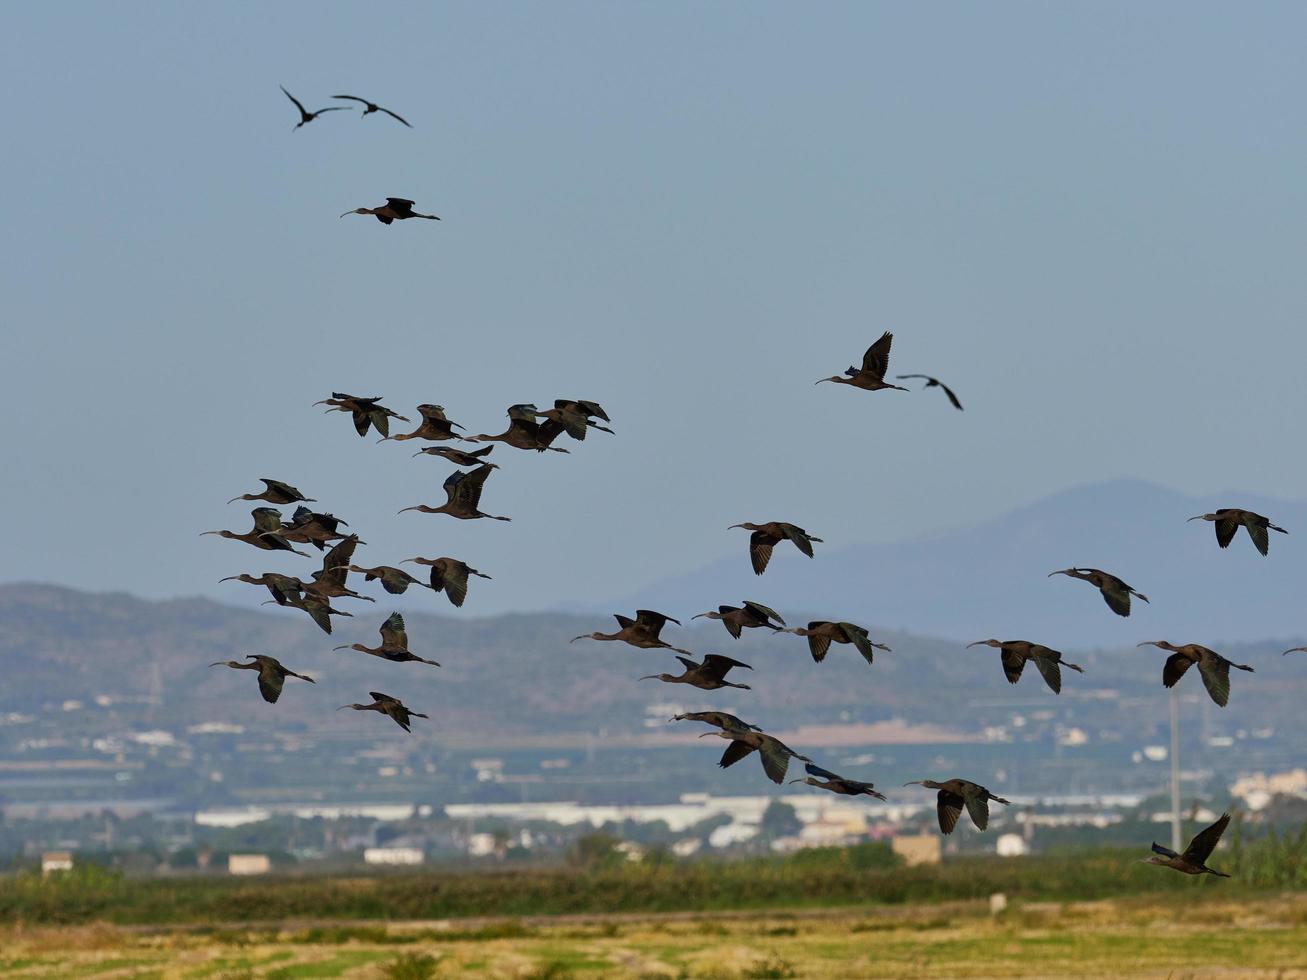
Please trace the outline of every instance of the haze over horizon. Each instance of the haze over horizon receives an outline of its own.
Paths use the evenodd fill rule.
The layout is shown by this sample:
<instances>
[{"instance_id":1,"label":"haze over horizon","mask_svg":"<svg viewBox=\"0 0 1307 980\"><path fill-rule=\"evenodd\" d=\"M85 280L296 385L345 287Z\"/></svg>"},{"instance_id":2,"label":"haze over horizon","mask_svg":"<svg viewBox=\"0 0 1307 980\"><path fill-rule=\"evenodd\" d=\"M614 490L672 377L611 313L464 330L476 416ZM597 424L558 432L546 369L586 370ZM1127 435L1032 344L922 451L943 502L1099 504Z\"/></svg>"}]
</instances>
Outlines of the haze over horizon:
<instances>
[{"instance_id":1,"label":"haze over horizon","mask_svg":"<svg viewBox=\"0 0 1307 980\"><path fill-rule=\"evenodd\" d=\"M379 5L362 14L300 4L110 9L90 4L0 11L0 74L13 92L0 270L7 302L0 371L18 412L0 504L11 516L0 580L246 601L222 576L267 568L303 574L317 562L277 557L196 533L249 527L248 507L222 503L268 476L291 481L362 534L364 564L453 554L496 577L473 587L468 616L613 599L744 554L743 520L789 519L828 539L824 557L847 545L901 543L986 523L1074 487L1133 478L1198 497L1233 489L1260 498L1307 499L1307 459L1293 449L1303 411L1305 204L1301 8L1106 4L1084 9L829 6L818 19L778 4L715 7L575 4L509 12L476 6ZM514 523L487 527L394 511L438 499L449 465L356 436L346 418L309 407L334 389L381 395L400 413L434 400L472 432L502 431L507 404L569 396L602 402L615 428L545 458L499 446L484 505ZM811 384L850 365L885 328L896 332L890 373L934 373L957 390L967 411L956 413L936 390L868 395ZM342 91L376 99L414 124L336 112L298 131L280 83L314 109ZM337 214L394 195L411 197L443 218L416 228ZM1188 527L1215 567L1254 568L1248 555L1216 554L1209 528ZM786 554L764 580L769 592L783 585ZM707 594L701 608L744 596Z\"/></svg>"}]
</instances>

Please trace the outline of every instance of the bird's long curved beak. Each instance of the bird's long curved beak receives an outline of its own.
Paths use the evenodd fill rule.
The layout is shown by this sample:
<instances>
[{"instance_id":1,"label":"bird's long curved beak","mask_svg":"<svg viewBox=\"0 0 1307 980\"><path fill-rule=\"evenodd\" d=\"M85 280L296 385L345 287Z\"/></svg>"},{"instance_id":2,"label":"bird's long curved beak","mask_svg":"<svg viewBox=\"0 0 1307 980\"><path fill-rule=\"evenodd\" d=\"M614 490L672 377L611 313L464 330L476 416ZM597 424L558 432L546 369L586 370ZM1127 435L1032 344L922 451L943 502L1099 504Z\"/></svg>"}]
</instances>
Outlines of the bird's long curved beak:
<instances>
[{"instance_id":1,"label":"bird's long curved beak","mask_svg":"<svg viewBox=\"0 0 1307 980\"><path fill-rule=\"evenodd\" d=\"M717 734L716 732L710 731L699 735L698 738L706 737Z\"/></svg>"},{"instance_id":2,"label":"bird's long curved beak","mask_svg":"<svg viewBox=\"0 0 1307 980\"><path fill-rule=\"evenodd\" d=\"M1148 645L1152 645L1156 646L1162 641L1145 641L1137 644L1137 648Z\"/></svg>"},{"instance_id":3,"label":"bird's long curved beak","mask_svg":"<svg viewBox=\"0 0 1307 980\"><path fill-rule=\"evenodd\" d=\"M219 580L220 583L230 580L235 580L239 578L239 576L229 576Z\"/></svg>"},{"instance_id":4,"label":"bird's long curved beak","mask_svg":"<svg viewBox=\"0 0 1307 980\"><path fill-rule=\"evenodd\" d=\"M210 667L214 666L225 665L225 663L223 662L214 662L209 665Z\"/></svg>"},{"instance_id":5,"label":"bird's long curved beak","mask_svg":"<svg viewBox=\"0 0 1307 980\"><path fill-rule=\"evenodd\" d=\"M639 680L652 679L658 679L658 675L648 675L638 678Z\"/></svg>"},{"instance_id":6,"label":"bird's long curved beak","mask_svg":"<svg viewBox=\"0 0 1307 980\"><path fill-rule=\"evenodd\" d=\"M705 612L705 613L695 615L691 617L692 619L703 618L708 617L709 613Z\"/></svg>"},{"instance_id":7,"label":"bird's long curved beak","mask_svg":"<svg viewBox=\"0 0 1307 980\"><path fill-rule=\"evenodd\" d=\"M324 404L328 404L330 400L320 400L313 403L311 407Z\"/></svg>"},{"instance_id":8,"label":"bird's long curved beak","mask_svg":"<svg viewBox=\"0 0 1307 980\"><path fill-rule=\"evenodd\" d=\"M909 785L919 785L924 784L924 781L910 781L902 785L906 786Z\"/></svg>"},{"instance_id":9,"label":"bird's long curved beak","mask_svg":"<svg viewBox=\"0 0 1307 980\"><path fill-rule=\"evenodd\" d=\"M405 512L418 509L414 506L412 507L407 507L396 513L401 514Z\"/></svg>"},{"instance_id":10,"label":"bird's long curved beak","mask_svg":"<svg viewBox=\"0 0 1307 980\"><path fill-rule=\"evenodd\" d=\"M339 217L342 218L347 215L355 213L353 210L351 210L341 214Z\"/></svg>"},{"instance_id":11,"label":"bird's long curved beak","mask_svg":"<svg viewBox=\"0 0 1307 980\"><path fill-rule=\"evenodd\" d=\"M213 534L211 535L216 535L221 533L218 531L207 531L205 532L201 532L199 536L203 536Z\"/></svg>"},{"instance_id":12,"label":"bird's long curved beak","mask_svg":"<svg viewBox=\"0 0 1307 980\"><path fill-rule=\"evenodd\" d=\"M584 638L588 638L588 635L583 634L575 637L568 642L573 643L580 639Z\"/></svg>"},{"instance_id":13,"label":"bird's long curved beak","mask_svg":"<svg viewBox=\"0 0 1307 980\"><path fill-rule=\"evenodd\" d=\"M333 648L333 651L345 649L349 648L350 645L342 645Z\"/></svg>"},{"instance_id":14,"label":"bird's long curved beak","mask_svg":"<svg viewBox=\"0 0 1307 980\"><path fill-rule=\"evenodd\" d=\"M1198 519L1203 519L1204 515L1197 515L1190 518L1185 522L1187 522Z\"/></svg>"},{"instance_id":15,"label":"bird's long curved beak","mask_svg":"<svg viewBox=\"0 0 1307 980\"><path fill-rule=\"evenodd\" d=\"M1069 570L1058 570L1053 572L1049 573L1047 577L1052 577L1059 574L1069 574Z\"/></svg>"},{"instance_id":16,"label":"bird's long curved beak","mask_svg":"<svg viewBox=\"0 0 1307 980\"><path fill-rule=\"evenodd\" d=\"M416 557L414 558L404 559L399 562L402 563L419 563L421 559Z\"/></svg>"},{"instance_id":17,"label":"bird's long curved beak","mask_svg":"<svg viewBox=\"0 0 1307 980\"><path fill-rule=\"evenodd\" d=\"M239 495L232 498L226 503L229 504L238 500L244 499L243 495Z\"/></svg>"},{"instance_id":18,"label":"bird's long curved beak","mask_svg":"<svg viewBox=\"0 0 1307 980\"><path fill-rule=\"evenodd\" d=\"M744 524L735 524L737 525L732 525L727 528L728 529L742 528Z\"/></svg>"},{"instance_id":19,"label":"bird's long curved beak","mask_svg":"<svg viewBox=\"0 0 1307 980\"><path fill-rule=\"evenodd\" d=\"M977 641L968 644L966 648L970 648L979 645L986 645L986 641Z\"/></svg>"}]
</instances>

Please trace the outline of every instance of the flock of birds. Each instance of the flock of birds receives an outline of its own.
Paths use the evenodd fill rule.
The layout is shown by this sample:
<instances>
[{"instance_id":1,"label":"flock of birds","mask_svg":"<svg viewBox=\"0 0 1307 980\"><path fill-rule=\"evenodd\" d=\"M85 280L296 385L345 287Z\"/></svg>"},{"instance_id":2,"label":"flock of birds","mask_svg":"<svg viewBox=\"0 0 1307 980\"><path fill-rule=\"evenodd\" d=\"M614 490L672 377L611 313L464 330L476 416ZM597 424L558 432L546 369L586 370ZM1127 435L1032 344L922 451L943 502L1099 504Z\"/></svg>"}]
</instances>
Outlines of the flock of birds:
<instances>
[{"instance_id":1,"label":"flock of birds","mask_svg":"<svg viewBox=\"0 0 1307 980\"><path fill-rule=\"evenodd\" d=\"M273 571L224 578L267 588L274 603L304 611L325 633L332 633L332 617L353 615L332 606L332 599L375 600L348 587L351 572L395 595L415 586L443 592L456 607L465 603L470 577L491 578L459 559L414 557L400 561L429 567L427 582L395 565L361 566L353 562L360 536L341 533L346 521L305 506L316 501L285 482L264 478L264 490L232 498L274 505L254 507L250 532L205 531L265 550L308 555L293 545L308 545L323 553L322 564L309 581ZM524 451L568 453L554 443L562 434L582 442L592 428L612 434L608 413L595 401L559 398L545 411L527 402L508 407L509 426L503 433L464 436L438 403L417 406L421 421L412 432L390 436L390 420L411 421L381 404L381 398L336 392L316 404L349 415L359 437L374 431L385 441L492 443L474 451L436 444L413 453L443 458L457 467L442 483L447 499L438 506L419 504L401 510L469 519L512 520L479 509L485 483L497 465L488 460L496 442ZM757 726L721 710L680 713L670 720L703 722L712 728L699 737L716 736L729 742L717 764L728 768L757 752L766 777L783 785L791 758L803 762L806 778L793 780L837 794L887 799L872 783L851 779L824 768ZM749 685L726 680L734 669L752 670L751 665L721 654L696 655L661 638L666 625L680 620L643 608L633 618L617 614L618 631L589 633L572 639L621 642L642 650L666 650L676 655L684 671L642 677L711 691L729 687L749 691ZM814 662L823 662L832 643L852 646L870 665L886 645L872 641L867 628L848 621L811 621L804 627L789 627L777 611L759 602L748 600L694 616L720 621L732 638L739 639L745 629L763 629L805 637ZM1141 642L1170 652L1162 671L1162 685L1172 689L1194 665L1213 702L1225 707L1230 695L1229 669L1252 671L1199 644L1176 645L1162 640ZM987 829L990 803L1012 804L971 779L953 778L910 782L936 791L939 830L950 835L964 809L978 830ZM1031 641L986 639L968 645L997 648L1006 680L1015 685L1030 662L1054 695L1062 690L1062 668L1084 673L1055 649ZM811 559L822 540L789 521L732 524L750 532L749 557L754 573L764 575L777 545L788 542ZM1194 837L1182 854L1154 843L1147 862L1192 875L1225 875L1205 865L1231 818L1228 812ZM1242 526L1261 555L1269 553L1269 531L1288 533L1264 516L1239 508L1225 508L1189 519L1213 522L1218 545L1226 549ZM861 365L820 381L848 385L865 391L910 390L886 381L893 338L887 331L866 350ZM338 647L396 663L440 664L411 652L403 617L396 611L379 626L380 646L370 647L357 643ZM1113 614L1129 617L1133 599L1150 600L1113 573L1075 566L1050 573L1082 580L1096 588ZM313 683L313 679L259 653L246 661L222 661L213 665L257 672L260 694L271 704L279 699L287 676ZM372 701L338 708L384 714L407 732L413 718L428 718L387 693L372 691ZM409 218L439 218L414 212L412 200L387 197L387 205L344 212L373 215L386 224ZM939 387L957 411L963 406L952 389L930 375L909 374L896 379L925 379L925 388ZM343 95L332 97L364 104L363 115L381 111L409 127L407 120L369 100ZM343 105L310 112L283 88L302 116L296 129ZM277 507L297 504L288 523Z\"/></svg>"}]
</instances>

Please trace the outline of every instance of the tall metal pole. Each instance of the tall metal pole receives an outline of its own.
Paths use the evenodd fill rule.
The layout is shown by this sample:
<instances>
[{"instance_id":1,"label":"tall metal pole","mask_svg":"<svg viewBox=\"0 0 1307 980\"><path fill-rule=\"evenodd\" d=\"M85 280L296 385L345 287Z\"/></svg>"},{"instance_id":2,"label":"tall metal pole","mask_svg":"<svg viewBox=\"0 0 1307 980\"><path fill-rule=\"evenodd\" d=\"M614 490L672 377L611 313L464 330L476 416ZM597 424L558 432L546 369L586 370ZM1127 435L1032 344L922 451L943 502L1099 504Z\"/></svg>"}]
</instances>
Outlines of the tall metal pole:
<instances>
[{"instance_id":1,"label":"tall metal pole","mask_svg":"<svg viewBox=\"0 0 1307 980\"><path fill-rule=\"evenodd\" d=\"M1178 731L1178 691L1173 687L1170 692L1169 708L1170 720L1170 761L1171 821L1171 849L1178 852L1181 848L1179 744Z\"/></svg>"}]
</instances>

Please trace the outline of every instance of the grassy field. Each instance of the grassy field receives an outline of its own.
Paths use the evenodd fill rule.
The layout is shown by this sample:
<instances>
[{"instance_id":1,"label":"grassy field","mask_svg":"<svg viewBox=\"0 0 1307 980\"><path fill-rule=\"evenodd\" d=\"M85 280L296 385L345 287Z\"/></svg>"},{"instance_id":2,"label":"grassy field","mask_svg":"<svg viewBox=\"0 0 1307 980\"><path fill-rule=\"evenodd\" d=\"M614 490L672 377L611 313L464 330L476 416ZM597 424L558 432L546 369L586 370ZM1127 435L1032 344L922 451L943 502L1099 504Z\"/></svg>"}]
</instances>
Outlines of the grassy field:
<instances>
[{"instance_id":1,"label":"grassy field","mask_svg":"<svg viewBox=\"0 0 1307 980\"><path fill-rule=\"evenodd\" d=\"M133 927L102 925L4 929L0 934L0 975L7 977L307 978L347 977L413 980L441 977L517 978L521 980L673 977L724 980L777 977L849 978L874 977L1307 977L1307 896L1289 895L1234 902L1208 889L1192 904L1177 897L1142 897L1119 901L1017 903L993 917L984 902L790 912L583 916L502 920L284 925L278 928Z\"/></svg>"}]
</instances>

